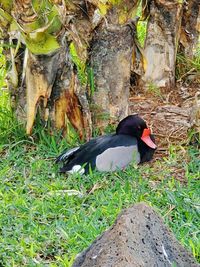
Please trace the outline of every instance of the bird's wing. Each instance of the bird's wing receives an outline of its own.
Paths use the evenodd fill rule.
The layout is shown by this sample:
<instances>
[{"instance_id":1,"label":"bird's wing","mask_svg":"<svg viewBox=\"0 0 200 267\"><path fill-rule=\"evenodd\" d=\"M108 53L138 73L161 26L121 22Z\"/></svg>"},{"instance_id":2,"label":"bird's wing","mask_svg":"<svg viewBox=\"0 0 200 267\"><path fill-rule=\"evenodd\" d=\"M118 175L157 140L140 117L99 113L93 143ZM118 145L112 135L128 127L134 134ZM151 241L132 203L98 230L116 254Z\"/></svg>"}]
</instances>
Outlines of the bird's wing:
<instances>
[{"instance_id":1,"label":"bird's wing","mask_svg":"<svg viewBox=\"0 0 200 267\"><path fill-rule=\"evenodd\" d=\"M69 161L73 159L81 156L80 154L85 153L85 152L90 153L96 148L97 144L101 143L100 140L102 139L106 139L106 136L99 136L101 137L94 138L92 139L88 142L78 147L76 147L69 149L65 149L56 159L55 163L63 162L67 163Z\"/></svg>"},{"instance_id":2,"label":"bird's wing","mask_svg":"<svg viewBox=\"0 0 200 267\"><path fill-rule=\"evenodd\" d=\"M61 162L62 162L66 161L69 157L71 155L81 147L74 147L76 148L68 149L64 150L61 155L59 155L56 159L56 163Z\"/></svg>"}]
</instances>

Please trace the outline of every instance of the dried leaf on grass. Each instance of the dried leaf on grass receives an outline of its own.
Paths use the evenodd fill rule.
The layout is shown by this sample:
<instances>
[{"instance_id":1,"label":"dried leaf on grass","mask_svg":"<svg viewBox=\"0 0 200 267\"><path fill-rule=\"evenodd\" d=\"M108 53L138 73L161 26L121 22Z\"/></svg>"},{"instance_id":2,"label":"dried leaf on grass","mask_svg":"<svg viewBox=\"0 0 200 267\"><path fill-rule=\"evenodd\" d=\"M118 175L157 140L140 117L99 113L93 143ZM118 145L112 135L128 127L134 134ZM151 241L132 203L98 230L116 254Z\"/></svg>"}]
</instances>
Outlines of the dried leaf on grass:
<instances>
[{"instance_id":1,"label":"dried leaf on grass","mask_svg":"<svg viewBox=\"0 0 200 267\"><path fill-rule=\"evenodd\" d=\"M59 196L64 195L73 196L77 196L81 198L85 195L79 191L75 190L53 190L55 191L51 191L46 194L49 196Z\"/></svg>"}]
</instances>

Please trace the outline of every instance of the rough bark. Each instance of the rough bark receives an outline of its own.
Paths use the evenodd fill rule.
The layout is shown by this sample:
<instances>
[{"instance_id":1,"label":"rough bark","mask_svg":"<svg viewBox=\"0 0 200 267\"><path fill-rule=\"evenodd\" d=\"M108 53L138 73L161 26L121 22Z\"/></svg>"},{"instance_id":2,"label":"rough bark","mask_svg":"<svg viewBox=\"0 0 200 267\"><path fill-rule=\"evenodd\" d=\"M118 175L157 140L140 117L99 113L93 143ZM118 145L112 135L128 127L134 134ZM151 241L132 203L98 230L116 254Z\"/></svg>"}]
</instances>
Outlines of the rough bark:
<instances>
[{"instance_id":1,"label":"rough bark","mask_svg":"<svg viewBox=\"0 0 200 267\"><path fill-rule=\"evenodd\" d=\"M52 22L35 29L35 25L39 22L39 16L33 7L31 0L15 0L9 11L18 26L15 30L7 34L3 30L3 35L5 42L9 37L11 48L6 52L7 59L11 67L7 77L9 88L11 95L13 109L19 120L27 123L26 128L27 134L31 134L36 114L39 109L40 117L45 121L50 120L52 126L62 130L66 133L67 121L68 119L79 134L80 138L84 138L84 133L83 128L86 128L86 138L91 137L91 119L89 107L86 95L86 85L81 86L78 80L76 71L74 71L74 66L69 55L69 43L73 41L80 59L85 62L87 57L87 42L89 38L92 28L86 12L93 13L94 9L92 5L85 5L85 1L75 1L65 4L64 1L55 1L56 8L59 12L63 27L59 28L57 25L50 32L60 44L60 48L48 54L34 54L26 47L27 43L25 38L31 34L35 35L39 33L45 34ZM10 25L3 22L0 25L6 26L8 31ZM13 42L18 47L12 48Z\"/></svg>"},{"instance_id":2,"label":"rough bark","mask_svg":"<svg viewBox=\"0 0 200 267\"><path fill-rule=\"evenodd\" d=\"M31 134L37 108L40 98L43 98L43 105L46 110L48 100L51 94L53 83L54 83L59 63L59 53L55 53L55 55L51 56L38 56L31 54L33 53L28 52L27 59L26 72L25 77L26 75L26 87L27 95L26 99L27 109L27 123L26 128L27 134Z\"/></svg>"},{"instance_id":3,"label":"rough bark","mask_svg":"<svg viewBox=\"0 0 200 267\"><path fill-rule=\"evenodd\" d=\"M26 98L25 77L25 70L22 65L26 63L24 59L25 55L25 49L23 45L19 50L14 57L14 49L12 52L12 49L3 51L5 52L5 53L8 64L9 65L11 66L7 74L7 83L10 94L11 102L11 106L15 114L19 121L25 124L27 116L26 115ZM14 43L10 38L10 41L11 45Z\"/></svg>"},{"instance_id":4,"label":"rough bark","mask_svg":"<svg viewBox=\"0 0 200 267\"><path fill-rule=\"evenodd\" d=\"M52 94L49 101L50 105L51 114L51 118L54 118L54 123L56 128L65 130L66 132L67 118L73 126L78 132L81 139L85 137L88 139L91 135L91 118L88 101L86 95L86 88L81 86L78 79L76 72L74 70L74 66L70 59L69 53L65 53L66 49L62 51L66 54L62 54L62 58L67 58L67 62L61 65L58 70L55 83L53 89Z\"/></svg>"},{"instance_id":5,"label":"rough bark","mask_svg":"<svg viewBox=\"0 0 200 267\"><path fill-rule=\"evenodd\" d=\"M135 17L138 5L139 5L140 1L138 0L131 0L133 1L127 0L122 0L120 1L116 1L115 4L111 5L108 11L106 18L107 23L113 25L111 24L118 25L123 25L127 23L131 18ZM108 0L109 4L111 1L109 2Z\"/></svg>"},{"instance_id":6,"label":"rough bark","mask_svg":"<svg viewBox=\"0 0 200 267\"><path fill-rule=\"evenodd\" d=\"M133 38L133 31L129 24L124 26L116 25L110 25L98 28L92 42L90 57L90 66L94 73L94 77L95 85L94 92L91 92L92 103L91 108L95 124L102 129L108 124L108 120L111 123L124 118L128 113L128 108L130 81L131 57L134 43Z\"/></svg>"},{"instance_id":7,"label":"rough bark","mask_svg":"<svg viewBox=\"0 0 200 267\"><path fill-rule=\"evenodd\" d=\"M174 86L175 82L175 64L176 58L177 44L179 37L180 27L181 23L182 5L177 2L179 1L170 0L166 1L160 0L149 1L151 2L148 4L149 16L147 30L147 35L145 43L144 55L145 55L147 62L146 72L142 78L146 85L152 84L159 87L170 87Z\"/></svg>"},{"instance_id":8,"label":"rough bark","mask_svg":"<svg viewBox=\"0 0 200 267\"><path fill-rule=\"evenodd\" d=\"M35 55L27 50L23 53L24 57L19 57L18 60L17 69L23 69L23 71L18 71L19 86L15 87L11 79L9 79L9 89L11 93L12 102L12 106L19 120L26 123L26 130L27 134L31 134L36 114L39 106L41 120L45 121L50 120L53 128L62 129L64 133L66 132L67 118L78 132L81 139L84 137L84 127L86 130L86 136L88 139L91 135L91 121L89 107L86 95L86 87L81 87L76 73L74 70L74 64L71 62L66 41L60 50L53 54L48 56L44 55Z\"/></svg>"},{"instance_id":9,"label":"rough bark","mask_svg":"<svg viewBox=\"0 0 200 267\"><path fill-rule=\"evenodd\" d=\"M183 7L183 13L181 26L180 45L180 52L181 52L187 57L192 59L196 51L199 38L200 30L200 1L198 0L189 0L184 2Z\"/></svg>"},{"instance_id":10,"label":"rough bark","mask_svg":"<svg viewBox=\"0 0 200 267\"><path fill-rule=\"evenodd\" d=\"M194 134L195 134L194 139L196 139L197 142L200 146L200 89L195 95L194 101L191 109L190 120L190 126L193 130Z\"/></svg>"},{"instance_id":11,"label":"rough bark","mask_svg":"<svg viewBox=\"0 0 200 267\"><path fill-rule=\"evenodd\" d=\"M78 94L81 100L85 95L85 91L80 92L77 76L73 68L74 66L70 59L67 46L64 44L60 51L50 56L36 56L29 53L26 70L26 83L27 95L26 99L27 107L27 133L31 134L32 127L34 122L37 106L40 102L41 97L43 101L43 107L41 117L46 121L50 118L52 125L58 129L62 129L64 134L66 132L67 118L77 131L81 139L84 137L84 127L87 131L87 136L90 136L90 116L87 101L80 103L78 96Z\"/></svg>"}]
</instances>

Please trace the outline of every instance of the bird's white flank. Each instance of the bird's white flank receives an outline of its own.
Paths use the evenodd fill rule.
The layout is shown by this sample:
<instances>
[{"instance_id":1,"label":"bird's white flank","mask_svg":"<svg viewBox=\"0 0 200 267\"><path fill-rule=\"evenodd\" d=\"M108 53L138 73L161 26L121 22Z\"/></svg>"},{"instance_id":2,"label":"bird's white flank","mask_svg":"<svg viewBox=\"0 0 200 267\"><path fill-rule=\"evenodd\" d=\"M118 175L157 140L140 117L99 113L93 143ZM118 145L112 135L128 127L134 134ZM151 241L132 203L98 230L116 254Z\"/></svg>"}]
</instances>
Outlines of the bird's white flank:
<instances>
[{"instance_id":1,"label":"bird's white flank","mask_svg":"<svg viewBox=\"0 0 200 267\"><path fill-rule=\"evenodd\" d=\"M70 174L77 173L84 174L85 171L83 167L80 166L82 165L74 165L71 170L68 171L68 173L72 173Z\"/></svg>"}]
</instances>

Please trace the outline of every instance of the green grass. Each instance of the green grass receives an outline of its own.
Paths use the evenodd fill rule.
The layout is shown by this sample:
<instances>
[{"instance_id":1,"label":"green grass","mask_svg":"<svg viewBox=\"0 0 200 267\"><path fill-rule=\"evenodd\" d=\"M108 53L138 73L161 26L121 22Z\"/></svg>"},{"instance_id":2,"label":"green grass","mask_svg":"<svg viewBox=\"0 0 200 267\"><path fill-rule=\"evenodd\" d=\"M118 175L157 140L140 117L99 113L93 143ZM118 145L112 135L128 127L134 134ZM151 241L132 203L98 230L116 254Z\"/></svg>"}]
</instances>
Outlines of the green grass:
<instances>
[{"instance_id":1,"label":"green grass","mask_svg":"<svg viewBox=\"0 0 200 267\"><path fill-rule=\"evenodd\" d=\"M58 168L54 163L54 159L65 147L78 145L77 135L71 132L67 141L62 139L58 134L50 135L40 127L35 127L32 139L27 137L23 127L17 123L7 106L9 102L7 91L0 89L0 215L0 266L10 267L33 266L67 267L71 265L77 253L89 246L94 239L112 224L121 210L143 200L156 209L184 247L191 251L200 263L200 198L199 194L200 182L200 152L194 148L188 148L186 152L177 152L176 148L171 148L169 157L156 162L153 166L146 165L138 167L132 165L124 171L109 174L93 172L88 176L73 175L68 177L58 173ZM181 168L185 169L185 183L181 184L177 179L177 175L172 170ZM5 87L4 80L4 58L0 57L0 85ZM77 195L70 195L73 191Z\"/></svg>"},{"instance_id":2,"label":"green grass","mask_svg":"<svg viewBox=\"0 0 200 267\"><path fill-rule=\"evenodd\" d=\"M200 255L199 229L200 221L199 211L200 205L199 195L200 181L199 152L191 147L187 153L191 159L188 164L185 158L178 154L172 148L169 157L155 163L153 168L148 165L139 167L131 166L125 171L110 174L92 173L88 176L74 175L68 177L58 173L58 167L54 165L54 158L67 144L65 140L61 140L59 135L51 136L42 131L35 132L32 139L25 137L24 133L13 121L14 131L9 133L9 138L1 138L0 149L0 177L1 181L0 190L0 227L1 231L0 244L0 261L3 266L70 266L77 253L89 246L94 239L112 224L121 210L139 201L145 201L155 208L163 217L166 223L172 230L182 245L189 249L198 260ZM175 166L183 167L186 172L187 184L180 184L170 170ZM74 189L81 194L75 195L68 195ZM76 145L77 140L73 139L71 146ZM89 192L96 187L95 192Z\"/></svg>"},{"instance_id":3,"label":"green grass","mask_svg":"<svg viewBox=\"0 0 200 267\"><path fill-rule=\"evenodd\" d=\"M137 28L137 35L139 42L142 47L144 47L145 39L146 37L147 23L146 21L138 21Z\"/></svg>"},{"instance_id":4,"label":"green grass","mask_svg":"<svg viewBox=\"0 0 200 267\"><path fill-rule=\"evenodd\" d=\"M6 89L5 77L6 73L6 61L4 55L2 54L2 50L3 50L0 46L0 113L1 118L4 115L2 115L5 110L5 113L8 109L8 93Z\"/></svg>"},{"instance_id":5,"label":"green grass","mask_svg":"<svg viewBox=\"0 0 200 267\"><path fill-rule=\"evenodd\" d=\"M199 48L198 46L197 51L193 59L185 58L183 55L179 54L177 55L176 62L176 80L181 81L185 81L186 79L189 84L195 83L193 82L199 83L200 77L199 79L200 67L200 46ZM196 79L188 80L188 76L191 75L195 76L196 74Z\"/></svg>"},{"instance_id":6,"label":"green grass","mask_svg":"<svg viewBox=\"0 0 200 267\"><path fill-rule=\"evenodd\" d=\"M72 61L73 61L77 68L78 75L79 81L80 79L81 84L83 84L83 85L87 83L87 81L86 66L85 62L82 61L79 57L77 51L73 42L70 45L70 53Z\"/></svg>"}]
</instances>

